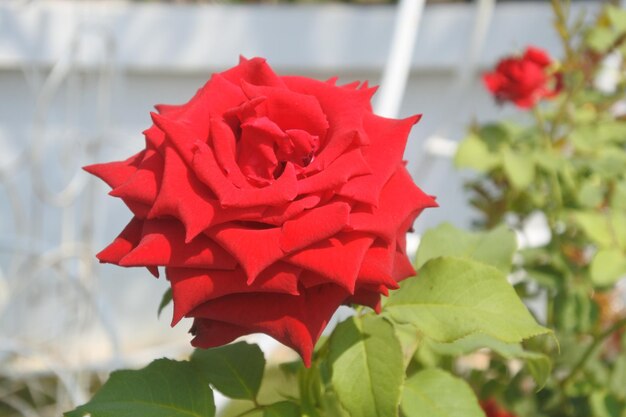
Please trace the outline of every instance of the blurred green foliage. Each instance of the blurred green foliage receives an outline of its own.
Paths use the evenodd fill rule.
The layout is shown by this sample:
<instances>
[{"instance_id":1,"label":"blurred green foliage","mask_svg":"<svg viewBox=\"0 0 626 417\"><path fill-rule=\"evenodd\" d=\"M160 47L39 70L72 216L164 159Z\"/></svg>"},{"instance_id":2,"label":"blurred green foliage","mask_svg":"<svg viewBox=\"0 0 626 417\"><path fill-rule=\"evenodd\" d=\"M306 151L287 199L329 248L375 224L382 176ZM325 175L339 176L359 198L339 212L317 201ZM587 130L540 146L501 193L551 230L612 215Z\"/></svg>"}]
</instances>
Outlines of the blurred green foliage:
<instances>
[{"instance_id":1,"label":"blurred green foliage","mask_svg":"<svg viewBox=\"0 0 626 417\"><path fill-rule=\"evenodd\" d=\"M570 16L566 2L554 0L555 25L562 42L564 57L554 70L562 73L564 89L555 100L537 104L524 123L500 122L473 126L457 151L456 166L472 169L477 175L465 185L470 192L470 202L480 215L476 223L477 228L488 230L504 222L522 231L528 226L530 218L540 212L545 217L550 238L548 242L521 250L516 263L516 289L520 295L536 305L545 305L544 323L556 332L560 348L550 339L532 340L526 345L540 351L551 352L554 367L544 389L535 395L536 385L523 373L511 372L510 361L494 355L485 371L472 371L468 376L470 383L482 397L496 397L519 417L626 417L626 351L624 295L616 285L626 274L626 82L624 60L626 49L626 11L608 4L591 23L586 23L585 16Z\"/></svg>"}]
</instances>

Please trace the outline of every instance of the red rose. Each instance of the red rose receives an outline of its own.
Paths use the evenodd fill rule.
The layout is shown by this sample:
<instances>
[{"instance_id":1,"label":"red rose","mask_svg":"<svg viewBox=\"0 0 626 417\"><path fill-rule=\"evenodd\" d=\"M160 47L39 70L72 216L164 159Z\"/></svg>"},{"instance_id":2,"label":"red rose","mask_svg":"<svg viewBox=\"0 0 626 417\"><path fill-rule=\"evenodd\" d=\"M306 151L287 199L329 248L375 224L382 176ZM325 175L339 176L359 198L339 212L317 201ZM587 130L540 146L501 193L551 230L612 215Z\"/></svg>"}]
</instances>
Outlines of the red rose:
<instances>
[{"instance_id":1,"label":"red rose","mask_svg":"<svg viewBox=\"0 0 626 417\"><path fill-rule=\"evenodd\" d=\"M495 400L492 398L485 401L481 401L480 404L486 415L486 417L516 417L514 414L507 411L498 404Z\"/></svg>"},{"instance_id":2,"label":"red rose","mask_svg":"<svg viewBox=\"0 0 626 417\"><path fill-rule=\"evenodd\" d=\"M146 149L124 161L89 166L84 169L102 179L113 188L110 194L123 200L135 216L113 243L97 255L100 261L127 267L146 266L156 275L162 265L173 290L174 314L172 326L184 317L194 317L192 345L205 348L225 344L243 335L262 331L298 351L308 366L314 345L335 310L343 303L356 303L380 309L380 296L397 287L397 282L415 274L405 253L405 234L423 208L437 205L413 183L402 160L407 135L419 116L401 120L387 119L373 115L370 102L375 89L356 83L337 87L334 80L322 82L302 77L278 77L262 59L242 59L238 66L213 76L188 103L178 106L157 106L158 114L152 114L154 125L145 131Z\"/></svg>"},{"instance_id":3,"label":"red rose","mask_svg":"<svg viewBox=\"0 0 626 417\"><path fill-rule=\"evenodd\" d=\"M494 71L483 75L483 80L486 87L495 97L498 102L510 101L519 107L524 109L533 107L540 99L554 97L561 90L561 78L559 73L550 72L551 59L545 52L538 48L528 47L523 55L508 57L500 61Z\"/></svg>"}]
</instances>

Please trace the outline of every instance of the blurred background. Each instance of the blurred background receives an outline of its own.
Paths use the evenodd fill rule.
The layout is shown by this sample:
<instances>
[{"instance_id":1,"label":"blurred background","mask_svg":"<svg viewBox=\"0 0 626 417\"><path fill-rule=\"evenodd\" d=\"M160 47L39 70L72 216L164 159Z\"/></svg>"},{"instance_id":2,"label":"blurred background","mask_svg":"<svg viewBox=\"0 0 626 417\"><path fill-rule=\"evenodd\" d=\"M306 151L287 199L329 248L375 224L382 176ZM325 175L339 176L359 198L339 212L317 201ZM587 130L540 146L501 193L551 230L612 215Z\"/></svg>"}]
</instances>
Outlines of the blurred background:
<instances>
[{"instance_id":1,"label":"blurred background","mask_svg":"<svg viewBox=\"0 0 626 417\"><path fill-rule=\"evenodd\" d=\"M126 1L0 0L0 416L56 416L86 401L112 369L143 366L159 356L181 357L191 352L187 322L169 329L169 307L157 320L157 307L167 285L164 279L156 280L142 269L126 269L97 264L94 254L112 240L131 217L119 200L107 197L108 188L79 169L82 165L125 158L143 147L142 131L151 125L149 113L156 103L184 103L212 74L237 64L239 55L265 57L278 74L299 74L321 79L338 76L341 81L365 80L382 85L374 105L382 115L403 117L420 112L425 116L414 129L405 155L418 186L437 197L441 208L422 214L416 225L416 234L443 221L467 227L472 214L463 195L461 174L454 171L450 158L469 123L505 117L512 109L498 108L483 88L478 75L499 58L532 43L553 53L559 50L548 2L534 1L355 0L351 1L307 0ZM601 2L573 2L574 15L593 16Z\"/></svg>"}]
</instances>

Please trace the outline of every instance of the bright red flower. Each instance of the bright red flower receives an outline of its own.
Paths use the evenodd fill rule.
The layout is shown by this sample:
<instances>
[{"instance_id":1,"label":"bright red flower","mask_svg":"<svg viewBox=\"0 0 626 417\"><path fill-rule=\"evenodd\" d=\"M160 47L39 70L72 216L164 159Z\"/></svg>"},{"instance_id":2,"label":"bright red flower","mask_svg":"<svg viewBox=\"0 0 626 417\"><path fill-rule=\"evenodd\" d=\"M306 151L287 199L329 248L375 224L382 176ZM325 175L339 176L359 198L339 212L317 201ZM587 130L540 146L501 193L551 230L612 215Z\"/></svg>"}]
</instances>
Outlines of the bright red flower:
<instances>
[{"instance_id":1,"label":"bright red flower","mask_svg":"<svg viewBox=\"0 0 626 417\"><path fill-rule=\"evenodd\" d=\"M495 399L492 398L485 401L481 401L480 404L486 415L486 417L516 417L516 415L506 410L497 403Z\"/></svg>"},{"instance_id":2,"label":"bright red flower","mask_svg":"<svg viewBox=\"0 0 626 417\"><path fill-rule=\"evenodd\" d=\"M192 345L205 348L225 344L243 335L262 331L298 351L309 365L313 347L333 313L343 303L357 303L380 309L380 295L398 287L397 282L415 274L405 253L405 234L422 209L437 205L414 184L402 161L407 135L420 116L397 120L374 116L369 102L375 90L358 83L342 86L302 77L276 75L263 59L242 59L238 66L213 76L188 103L178 106L157 106L158 113L152 114L154 125L145 131L146 149L124 161L89 166L84 168L113 187L110 194L123 200L135 216L114 242L97 255L100 261L128 267L145 266L158 275L157 267L163 267L172 287L174 307L173 325L184 317L194 317Z\"/></svg>"},{"instance_id":3,"label":"bright red flower","mask_svg":"<svg viewBox=\"0 0 626 417\"><path fill-rule=\"evenodd\" d=\"M562 89L560 73L551 72L549 68L552 63L551 59L543 50L533 47L528 47L522 56L513 56L505 58L498 63L494 71L483 75L483 81L488 90L493 94L498 102L512 102L519 107L525 109L533 107L541 99L554 97Z\"/></svg>"}]
</instances>

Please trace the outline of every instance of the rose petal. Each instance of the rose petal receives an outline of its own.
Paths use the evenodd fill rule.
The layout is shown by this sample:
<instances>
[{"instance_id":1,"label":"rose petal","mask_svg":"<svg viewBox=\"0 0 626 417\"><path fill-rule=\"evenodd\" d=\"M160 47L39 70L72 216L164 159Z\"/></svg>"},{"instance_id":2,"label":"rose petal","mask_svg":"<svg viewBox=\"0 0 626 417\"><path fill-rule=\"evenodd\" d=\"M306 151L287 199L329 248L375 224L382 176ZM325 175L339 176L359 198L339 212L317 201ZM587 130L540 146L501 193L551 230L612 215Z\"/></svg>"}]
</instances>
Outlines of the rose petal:
<instances>
[{"instance_id":1,"label":"rose petal","mask_svg":"<svg viewBox=\"0 0 626 417\"><path fill-rule=\"evenodd\" d=\"M247 327L234 325L232 324L210 319L196 318L190 331L195 336L190 343L197 348L209 348L221 346L231 342L239 337L252 333L252 331Z\"/></svg>"},{"instance_id":2,"label":"rose petal","mask_svg":"<svg viewBox=\"0 0 626 417\"><path fill-rule=\"evenodd\" d=\"M351 148L356 148L363 144L365 135L364 131L354 130L348 130L334 134L322 150L318 152L313 160L304 170L304 175L311 175L325 170L337 159L349 151L347 150Z\"/></svg>"},{"instance_id":3,"label":"rose petal","mask_svg":"<svg viewBox=\"0 0 626 417\"><path fill-rule=\"evenodd\" d=\"M372 209L367 209L351 213L350 218L350 225L355 230L373 233L390 243L395 240L400 227L405 220L415 212L419 212L425 208L437 206L436 202L429 196L421 191L414 183L404 165L399 164L395 173L383 188L381 193L379 206Z\"/></svg>"},{"instance_id":4,"label":"rose petal","mask_svg":"<svg viewBox=\"0 0 626 417\"><path fill-rule=\"evenodd\" d=\"M238 188L250 188L249 184L236 162L236 150L237 140L231 128L222 120L215 118L211 120L211 142L216 160L228 179Z\"/></svg>"},{"instance_id":5,"label":"rose petal","mask_svg":"<svg viewBox=\"0 0 626 417\"><path fill-rule=\"evenodd\" d=\"M213 239L226 249L235 258L246 273L248 285L252 284L258 276L263 270L279 260L285 255L280 246L280 241L282 233L281 228L254 228L247 224L231 223L226 223L213 228L206 233Z\"/></svg>"},{"instance_id":6,"label":"rose petal","mask_svg":"<svg viewBox=\"0 0 626 417\"><path fill-rule=\"evenodd\" d=\"M119 264L119 261L131 251L138 244L141 239L144 221L141 220L134 216L123 230L114 240L114 241L96 255L96 256L101 263L106 263Z\"/></svg>"},{"instance_id":7,"label":"rose petal","mask_svg":"<svg viewBox=\"0 0 626 417\"><path fill-rule=\"evenodd\" d=\"M315 343L334 312L347 296L345 290L335 285L325 285L303 290L299 296L268 293L260 297L255 294L237 294L220 298L206 302L192 311L190 315L197 318L216 320L238 326L247 327L247 333L261 332L296 350L302 357L306 367L310 366L313 349Z\"/></svg>"},{"instance_id":8,"label":"rose petal","mask_svg":"<svg viewBox=\"0 0 626 417\"><path fill-rule=\"evenodd\" d=\"M322 171L311 175L298 181L297 187L299 196L328 190L337 191L352 178L372 173L363 156L360 148L354 148L346 152L334 160L332 164Z\"/></svg>"},{"instance_id":9,"label":"rose petal","mask_svg":"<svg viewBox=\"0 0 626 417\"><path fill-rule=\"evenodd\" d=\"M236 219L257 219L262 216L264 208L260 207L254 208L224 210L210 189L196 178L189 170L176 151L168 146L165 151L165 167L161 187L148 217L152 219L162 217L173 216L181 221L185 229L185 243L189 242L207 228Z\"/></svg>"},{"instance_id":10,"label":"rose petal","mask_svg":"<svg viewBox=\"0 0 626 417\"><path fill-rule=\"evenodd\" d=\"M396 250L394 254L394 261L392 275L395 280L399 282L407 278L415 276L416 272L412 264L406 255L403 249L401 244L396 245Z\"/></svg>"},{"instance_id":11,"label":"rose petal","mask_svg":"<svg viewBox=\"0 0 626 417\"><path fill-rule=\"evenodd\" d=\"M262 184L269 184L273 182L274 178L274 174L277 170L278 162L274 148L281 138L287 138L286 133L279 128L275 123L266 117L252 119L241 125L242 132L237 148L237 163L241 169L241 171L247 178L257 180Z\"/></svg>"},{"instance_id":12,"label":"rose petal","mask_svg":"<svg viewBox=\"0 0 626 417\"><path fill-rule=\"evenodd\" d=\"M160 189L149 214L149 218L172 216L177 218L183 223L186 233L185 241L188 242L213 223L216 216L216 209L219 205L214 195L208 187L201 183L190 173L188 168L174 149L168 146L165 150L165 159L163 179Z\"/></svg>"},{"instance_id":13,"label":"rose petal","mask_svg":"<svg viewBox=\"0 0 626 417\"><path fill-rule=\"evenodd\" d=\"M184 229L181 223L173 220L148 220L144 221L141 242L118 263L123 266L160 266L183 267L198 267L220 269L233 269L237 266L235 259L231 256L220 246L205 235L200 235L187 244L184 243Z\"/></svg>"},{"instance_id":14,"label":"rose petal","mask_svg":"<svg viewBox=\"0 0 626 417\"><path fill-rule=\"evenodd\" d=\"M363 148L363 154L367 163L372 170L372 174L355 178L342 187L338 194L355 200L376 206L379 204L381 190L395 171L398 165L402 163L402 158L411 127L419 120L420 116L415 116L399 120L383 118L372 114L365 117L364 122L365 129L372 140L369 146Z\"/></svg>"},{"instance_id":15,"label":"rose petal","mask_svg":"<svg viewBox=\"0 0 626 417\"><path fill-rule=\"evenodd\" d=\"M100 164L96 164L83 167L84 170L100 178L111 187L114 188L122 184L136 172L138 167L145 156L146 151L144 150L126 160L122 161ZM150 209L150 206L140 202L124 198L122 200L137 218L145 219Z\"/></svg>"},{"instance_id":16,"label":"rose petal","mask_svg":"<svg viewBox=\"0 0 626 417\"><path fill-rule=\"evenodd\" d=\"M328 238L336 234L345 228L348 223L348 215L350 211L350 206L342 202L336 202L312 210L303 212L302 214L288 221L283 225L280 240L280 247L287 253L304 248L315 243Z\"/></svg>"},{"instance_id":17,"label":"rose petal","mask_svg":"<svg viewBox=\"0 0 626 417\"><path fill-rule=\"evenodd\" d=\"M239 293L282 293L294 295L298 295L298 279L301 269L289 265L284 263L278 262L265 269L251 285L247 283L246 273L240 268L230 271L186 268L166 268L166 274L171 283L174 303L174 312L172 322L172 327L192 310L207 301L227 295Z\"/></svg>"},{"instance_id":18,"label":"rose petal","mask_svg":"<svg viewBox=\"0 0 626 417\"><path fill-rule=\"evenodd\" d=\"M303 77L282 77L289 89L303 94L315 96L328 120L329 128L325 139L320 137L320 150L311 164L304 171L310 173L322 171L346 150L352 146L361 146L369 144L369 139L363 127L363 118L366 113L371 112L371 96L374 91L366 90L354 90L336 87L331 84Z\"/></svg>"},{"instance_id":19,"label":"rose petal","mask_svg":"<svg viewBox=\"0 0 626 417\"><path fill-rule=\"evenodd\" d=\"M278 77L266 62L266 59L256 57L251 59L240 56L239 65L219 74L229 81L239 86L242 80L251 84L258 85L273 86L280 87L285 85L281 77Z\"/></svg>"},{"instance_id":20,"label":"rose petal","mask_svg":"<svg viewBox=\"0 0 626 417\"><path fill-rule=\"evenodd\" d=\"M297 76L286 76L281 78L290 90L299 93L306 95L314 96L319 103L321 109L328 121L329 129L327 136L329 141L331 136L349 130L358 130L364 114L371 112L371 97L375 89L359 90L354 90L343 88L338 88L331 83L324 82L305 77Z\"/></svg>"},{"instance_id":21,"label":"rose petal","mask_svg":"<svg viewBox=\"0 0 626 417\"><path fill-rule=\"evenodd\" d=\"M506 80L501 74L496 72L488 73L483 75L482 79L485 86L490 92L494 93L500 89L506 81Z\"/></svg>"},{"instance_id":22,"label":"rose petal","mask_svg":"<svg viewBox=\"0 0 626 417\"><path fill-rule=\"evenodd\" d=\"M269 186L262 188L238 189L226 178L217 164L212 150L205 143L197 143L197 148L193 161L193 168L199 179L211 188L218 197L222 207L239 207L272 206L284 204L295 199L297 182L294 169L292 163L287 163L281 176Z\"/></svg>"},{"instance_id":23,"label":"rose petal","mask_svg":"<svg viewBox=\"0 0 626 417\"><path fill-rule=\"evenodd\" d=\"M300 197L292 202L279 206L268 207L264 212L262 218L263 222L272 225L281 225L304 211L305 210L315 207L323 201L322 194L320 193L316 193L314 194L310 194Z\"/></svg>"},{"instance_id":24,"label":"rose petal","mask_svg":"<svg viewBox=\"0 0 626 417\"><path fill-rule=\"evenodd\" d=\"M156 197L157 191L160 186L161 179L163 174L163 158L159 153L154 150L147 150L137 170L123 183L113 189L109 194L115 197L121 198L124 200L131 200L148 206L152 205Z\"/></svg>"},{"instance_id":25,"label":"rose petal","mask_svg":"<svg viewBox=\"0 0 626 417\"><path fill-rule=\"evenodd\" d=\"M323 140L329 127L328 121L318 101L314 96L297 93L288 89L254 85L244 82L242 82L242 89L249 98L265 97L266 98L260 106L263 108L264 114L284 131L292 129L304 130L308 132L312 135L317 136Z\"/></svg>"},{"instance_id":26,"label":"rose petal","mask_svg":"<svg viewBox=\"0 0 626 417\"><path fill-rule=\"evenodd\" d=\"M352 295L344 302L349 305L354 304L367 306L373 309L377 314L381 312L381 292L377 289L362 288L358 288L353 295ZM386 289L386 287L382 286L382 289ZM388 295L387 293L382 295Z\"/></svg>"},{"instance_id":27,"label":"rose petal","mask_svg":"<svg viewBox=\"0 0 626 417\"><path fill-rule=\"evenodd\" d=\"M191 167L197 143L204 143L208 137L208 131L206 138L198 135L187 125L176 120L172 120L167 117L155 113L151 113L152 119L156 126L164 132L167 141L173 145L187 165Z\"/></svg>"},{"instance_id":28,"label":"rose petal","mask_svg":"<svg viewBox=\"0 0 626 417\"><path fill-rule=\"evenodd\" d=\"M153 149L160 150L165 140L165 135L163 131L153 124L150 128L147 129L142 132L145 138L146 146L147 149Z\"/></svg>"},{"instance_id":29,"label":"rose petal","mask_svg":"<svg viewBox=\"0 0 626 417\"><path fill-rule=\"evenodd\" d=\"M236 132L240 125L252 118L260 117L264 117L266 116L265 112L258 108L267 98L263 96L259 96L252 99L244 101L243 103L226 111L222 116L224 121Z\"/></svg>"},{"instance_id":30,"label":"rose petal","mask_svg":"<svg viewBox=\"0 0 626 417\"><path fill-rule=\"evenodd\" d=\"M222 74L214 74L206 84L201 88L197 92L188 103L181 106L158 106L157 110L171 120L176 120L188 126L188 128L194 132L194 136L202 138L206 138L209 134L210 118L222 114L229 109L240 104L246 98L239 86L226 79ZM160 111L163 109L167 109L167 111Z\"/></svg>"},{"instance_id":31,"label":"rose petal","mask_svg":"<svg viewBox=\"0 0 626 417\"><path fill-rule=\"evenodd\" d=\"M366 252L375 239L364 233L351 232L353 233L340 233L325 241L314 244L300 251L285 256L284 261L327 277L328 281L341 286L351 293L353 293L358 274Z\"/></svg>"},{"instance_id":32,"label":"rose petal","mask_svg":"<svg viewBox=\"0 0 626 417\"><path fill-rule=\"evenodd\" d=\"M357 286L368 285L383 285L388 288L397 290L398 286L396 281L391 275L393 270L396 248L396 242L389 244L381 239L377 239L368 250L365 256L358 274Z\"/></svg>"},{"instance_id":33,"label":"rose petal","mask_svg":"<svg viewBox=\"0 0 626 417\"><path fill-rule=\"evenodd\" d=\"M543 50L537 47L529 46L524 53L523 58L525 60L531 61L536 64L543 68L547 67L551 64L551 60L547 53Z\"/></svg>"},{"instance_id":34,"label":"rose petal","mask_svg":"<svg viewBox=\"0 0 626 417\"><path fill-rule=\"evenodd\" d=\"M125 160L107 163L90 165L83 167L83 170L99 178L112 188L116 188L128 180L137 170L143 160L147 150L142 150L142 151Z\"/></svg>"}]
</instances>

